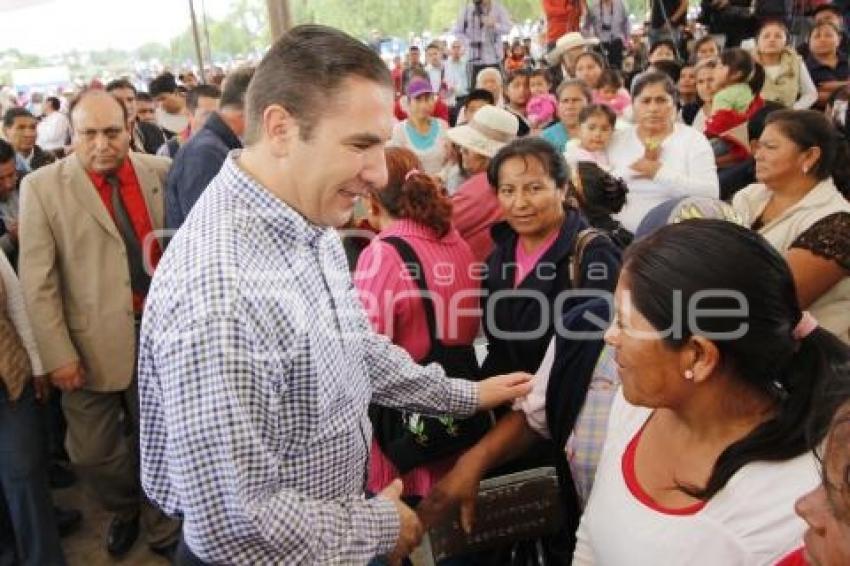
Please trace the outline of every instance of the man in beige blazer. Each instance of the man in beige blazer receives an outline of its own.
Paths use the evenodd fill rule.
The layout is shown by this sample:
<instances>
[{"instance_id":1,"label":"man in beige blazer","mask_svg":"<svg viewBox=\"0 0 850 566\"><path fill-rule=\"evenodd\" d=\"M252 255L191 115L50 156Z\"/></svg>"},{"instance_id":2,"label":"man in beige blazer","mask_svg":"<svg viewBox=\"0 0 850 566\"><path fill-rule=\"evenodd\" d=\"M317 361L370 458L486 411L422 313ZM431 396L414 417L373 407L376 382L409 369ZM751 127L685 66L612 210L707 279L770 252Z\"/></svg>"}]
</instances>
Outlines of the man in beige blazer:
<instances>
[{"instance_id":1,"label":"man in beige blazer","mask_svg":"<svg viewBox=\"0 0 850 566\"><path fill-rule=\"evenodd\" d=\"M163 227L163 187L170 162L166 159L129 152L130 136L126 128L126 109L113 97L99 90L83 94L71 107L74 154L28 175L23 181L20 224L20 277L38 348L52 384L63 391L62 405L68 422L67 449L73 464L104 507L114 515L107 537L107 549L113 557L128 553L138 535L140 515L152 549L166 554L174 550L180 527L148 504L140 488L137 455L138 401L135 373L137 331L152 269L161 253L157 231ZM127 423L132 425L134 436L126 435Z\"/></svg>"}]
</instances>

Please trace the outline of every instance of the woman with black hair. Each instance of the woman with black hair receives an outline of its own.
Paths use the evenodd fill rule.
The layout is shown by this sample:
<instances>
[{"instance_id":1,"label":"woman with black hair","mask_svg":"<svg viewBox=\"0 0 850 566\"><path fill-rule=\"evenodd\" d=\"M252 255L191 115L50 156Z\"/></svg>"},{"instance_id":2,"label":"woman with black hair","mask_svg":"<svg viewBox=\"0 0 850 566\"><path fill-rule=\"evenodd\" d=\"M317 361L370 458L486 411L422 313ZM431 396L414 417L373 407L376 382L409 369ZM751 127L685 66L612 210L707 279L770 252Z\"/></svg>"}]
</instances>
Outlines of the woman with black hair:
<instances>
[{"instance_id":1,"label":"woman with black hair","mask_svg":"<svg viewBox=\"0 0 850 566\"><path fill-rule=\"evenodd\" d=\"M555 311L556 302L563 291L579 288L612 292L619 273L620 251L607 236L588 238L580 250L576 244L590 226L581 214L566 201L570 171L563 157L547 142L538 138L517 139L504 147L491 160L488 170L488 180L501 205L504 221L492 227L495 248L487 261L486 277L483 283L484 332L488 339L488 353L482 365L482 376L520 370L533 371L539 366L554 330L554 321L560 316ZM576 301L570 298L560 309L565 313ZM572 270L570 261L579 258L578 269ZM508 339L504 333L516 333Z\"/></svg>"},{"instance_id":2,"label":"woman with black hair","mask_svg":"<svg viewBox=\"0 0 850 566\"><path fill-rule=\"evenodd\" d=\"M613 347L622 387L612 406L607 436L588 505L582 520L573 564L728 564L771 565L800 545L804 526L792 511L794 499L818 485L819 479L811 449L821 441L824 433L806 434L814 412L826 411L831 400L820 395L823 384L847 377L843 369L850 360L848 348L800 309L791 272L783 258L758 234L724 220L688 220L662 228L629 248L615 295L615 322L606 334L606 342Z\"/></svg>"},{"instance_id":3,"label":"woman with black hair","mask_svg":"<svg viewBox=\"0 0 850 566\"><path fill-rule=\"evenodd\" d=\"M847 144L822 113L810 110L780 110L769 115L755 154L755 171L758 182L743 189L734 196L733 205L747 224L767 239L787 260L794 278L800 304L811 311L822 325L844 341L850 343L850 203L846 200L850 192L850 155Z\"/></svg>"}]
</instances>

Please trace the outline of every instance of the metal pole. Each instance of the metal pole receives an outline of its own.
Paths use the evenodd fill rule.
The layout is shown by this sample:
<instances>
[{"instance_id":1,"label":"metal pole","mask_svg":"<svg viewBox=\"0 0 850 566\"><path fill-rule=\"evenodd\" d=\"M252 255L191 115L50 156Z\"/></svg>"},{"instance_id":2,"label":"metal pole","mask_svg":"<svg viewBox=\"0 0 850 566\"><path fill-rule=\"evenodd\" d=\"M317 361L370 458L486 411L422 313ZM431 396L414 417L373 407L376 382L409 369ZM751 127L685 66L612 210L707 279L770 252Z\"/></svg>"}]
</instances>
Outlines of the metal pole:
<instances>
[{"instance_id":1,"label":"metal pole","mask_svg":"<svg viewBox=\"0 0 850 566\"><path fill-rule=\"evenodd\" d=\"M206 77L199 33L196 15L193 0L188 0L192 25L193 35L198 63L200 78L200 82L205 83L206 81Z\"/></svg>"},{"instance_id":2,"label":"metal pole","mask_svg":"<svg viewBox=\"0 0 850 566\"><path fill-rule=\"evenodd\" d=\"M271 42L274 43L284 33L291 28L293 24L288 0L266 0L267 5L270 27Z\"/></svg>"},{"instance_id":3,"label":"metal pole","mask_svg":"<svg viewBox=\"0 0 850 566\"><path fill-rule=\"evenodd\" d=\"M205 50L206 58L211 68L214 66L213 56L212 55L208 21L206 9L205 4L205 0L201 0L201 6L203 18L203 25L205 44Z\"/></svg>"}]
</instances>

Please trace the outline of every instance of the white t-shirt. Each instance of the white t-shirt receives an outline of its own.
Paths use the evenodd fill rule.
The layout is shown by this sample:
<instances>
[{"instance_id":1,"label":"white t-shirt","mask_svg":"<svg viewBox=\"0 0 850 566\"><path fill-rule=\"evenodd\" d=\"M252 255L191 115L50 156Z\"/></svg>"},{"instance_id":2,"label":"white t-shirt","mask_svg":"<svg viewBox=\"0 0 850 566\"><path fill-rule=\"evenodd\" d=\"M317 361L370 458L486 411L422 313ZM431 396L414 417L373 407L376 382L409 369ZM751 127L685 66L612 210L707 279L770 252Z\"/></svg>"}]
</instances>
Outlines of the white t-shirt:
<instances>
[{"instance_id":1,"label":"white t-shirt","mask_svg":"<svg viewBox=\"0 0 850 566\"><path fill-rule=\"evenodd\" d=\"M37 137L36 144L45 150L51 151L63 148L70 140L71 127L68 118L60 111L55 111L42 119L37 126Z\"/></svg>"},{"instance_id":2,"label":"white t-shirt","mask_svg":"<svg viewBox=\"0 0 850 566\"><path fill-rule=\"evenodd\" d=\"M630 405L624 398L621 389L616 395L610 415L608 433L589 502L577 533L578 540L573 565L638 566L664 566L697 565L750 566L771 565L801 546L806 525L794 512L795 500L821 483L816 459L809 453L781 463L757 462L744 466L729 481L725 487L697 511L686 514L674 514L655 509L638 497L627 483L627 475L633 477L623 459L627 448L650 416L652 409Z\"/></svg>"},{"instance_id":3,"label":"white t-shirt","mask_svg":"<svg viewBox=\"0 0 850 566\"><path fill-rule=\"evenodd\" d=\"M615 217L627 229L634 232L647 213L656 206L670 199L687 196L704 196L719 198L719 184L713 152L709 143L703 134L684 124L676 123L673 132L661 143L661 168L653 179L639 176L629 167L644 155L645 149L637 134L637 127L615 131L607 152L615 176L623 179L629 190L625 206Z\"/></svg>"},{"instance_id":4,"label":"white t-shirt","mask_svg":"<svg viewBox=\"0 0 850 566\"><path fill-rule=\"evenodd\" d=\"M157 124L162 128L168 130L173 133L178 134L187 128L189 123L189 117L184 114L171 114L158 107L155 112L156 120Z\"/></svg>"},{"instance_id":5,"label":"white t-shirt","mask_svg":"<svg viewBox=\"0 0 850 566\"><path fill-rule=\"evenodd\" d=\"M448 158L448 138L446 134L448 127L445 121L437 118L432 118L432 125L435 121L437 130L429 147L418 147L411 138L408 128L408 120L401 121L394 126L388 146L403 147L411 150L418 156L422 164L423 172L436 176L440 174Z\"/></svg>"}]
</instances>

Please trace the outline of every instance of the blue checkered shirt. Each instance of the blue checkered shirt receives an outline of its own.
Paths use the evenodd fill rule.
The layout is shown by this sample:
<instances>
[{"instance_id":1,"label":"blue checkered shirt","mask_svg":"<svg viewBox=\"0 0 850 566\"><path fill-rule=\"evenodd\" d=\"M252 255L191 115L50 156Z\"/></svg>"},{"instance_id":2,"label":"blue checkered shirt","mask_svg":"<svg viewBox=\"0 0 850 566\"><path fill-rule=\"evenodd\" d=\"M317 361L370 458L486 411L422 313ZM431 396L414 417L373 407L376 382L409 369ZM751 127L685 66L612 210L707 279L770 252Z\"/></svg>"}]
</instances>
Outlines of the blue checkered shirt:
<instances>
[{"instance_id":1,"label":"blue checkered shirt","mask_svg":"<svg viewBox=\"0 0 850 566\"><path fill-rule=\"evenodd\" d=\"M157 270L147 301L139 350L140 429L142 484L149 497L168 514L183 517L185 540L196 555L206 562L232 564L361 564L393 548L400 528L394 503L382 498L364 499L363 490L372 432L367 411L369 402L436 414L470 415L478 404L477 384L447 378L439 366L421 367L386 338L372 331L352 284L337 231L312 225L241 170L232 152L173 240Z\"/></svg>"}]
</instances>

